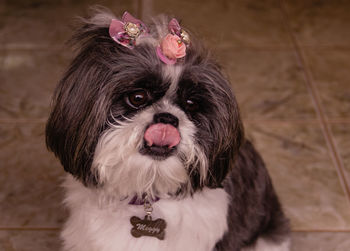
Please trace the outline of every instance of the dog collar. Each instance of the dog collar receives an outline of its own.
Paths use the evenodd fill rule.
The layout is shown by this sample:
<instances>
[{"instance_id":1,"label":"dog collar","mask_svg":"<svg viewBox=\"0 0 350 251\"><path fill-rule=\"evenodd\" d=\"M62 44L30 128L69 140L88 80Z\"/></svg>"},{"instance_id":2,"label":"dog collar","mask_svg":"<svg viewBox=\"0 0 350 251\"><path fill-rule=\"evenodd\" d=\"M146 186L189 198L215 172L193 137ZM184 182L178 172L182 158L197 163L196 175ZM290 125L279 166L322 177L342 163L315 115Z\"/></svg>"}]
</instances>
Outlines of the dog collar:
<instances>
[{"instance_id":1,"label":"dog collar","mask_svg":"<svg viewBox=\"0 0 350 251\"><path fill-rule=\"evenodd\" d=\"M128 204L131 205L144 205L146 202L145 196L144 196L141 198L135 195L129 202ZM154 199L148 201L151 203L153 203L159 201L159 199L161 198L157 197Z\"/></svg>"}]
</instances>

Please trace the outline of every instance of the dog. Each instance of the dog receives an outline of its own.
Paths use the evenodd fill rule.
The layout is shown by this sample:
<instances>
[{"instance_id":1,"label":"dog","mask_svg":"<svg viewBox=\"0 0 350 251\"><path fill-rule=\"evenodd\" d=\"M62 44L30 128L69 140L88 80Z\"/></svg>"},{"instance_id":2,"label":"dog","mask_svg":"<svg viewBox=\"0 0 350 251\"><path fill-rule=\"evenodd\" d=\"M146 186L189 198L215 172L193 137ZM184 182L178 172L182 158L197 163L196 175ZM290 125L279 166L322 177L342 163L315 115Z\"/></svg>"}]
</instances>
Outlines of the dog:
<instances>
[{"instance_id":1,"label":"dog","mask_svg":"<svg viewBox=\"0 0 350 251\"><path fill-rule=\"evenodd\" d=\"M284 214L262 159L249 140L244 137L244 131L237 102L228 79L200 41L174 18L163 16L154 19L147 24L126 12L119 20L109 10L100 8L92 15L81 19L82 24L71 40L78 50L75 57L56 88L51 112L46 127L46 142L48 147L60 160L67 174L63 184L66 194L64 202L71 213L61 233L64 250L77 251L126 251L130 250L163 251L249 251L285 251L289 250L289 222Z\"/></svg>"}]
</instances>

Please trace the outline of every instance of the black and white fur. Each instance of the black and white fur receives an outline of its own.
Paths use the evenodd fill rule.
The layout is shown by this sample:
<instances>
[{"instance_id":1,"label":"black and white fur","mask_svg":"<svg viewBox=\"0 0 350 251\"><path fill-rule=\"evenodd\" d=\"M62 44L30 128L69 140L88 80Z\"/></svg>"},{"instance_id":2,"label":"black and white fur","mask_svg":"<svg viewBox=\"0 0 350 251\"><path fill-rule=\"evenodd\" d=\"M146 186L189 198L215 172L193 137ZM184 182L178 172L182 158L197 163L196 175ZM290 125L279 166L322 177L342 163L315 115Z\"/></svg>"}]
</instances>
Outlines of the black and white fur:
<instances>
[{"instance_id":1,"label":"black and white fur","mask_svg":"<svg viewBox=\"0 0 350 251\"><path fill-rule=\"evenodd\" d=\"M205 49L192 37L185 59L173 66L162 63L156 55L155 47L167 31L168 17L157 18L150 24L151 36L139 38L133 51L116 43L109 36L108 27L113 15L107 10L100 11L88 19L83 19L83 24L72 39L80 50L56 89L52 111L46 127L47 146L57 155L68 174L64 186L67 192L65 202L71 214L63 230L64 250L86 251L171 250L209 251L216 250L245 251L252 250L289 251L289 224L282 211L263 161L250 142L245 139L237 103L227 79ZM155 156L144 150L144 130L153 123L157 114L165 114L177 119L181 141L174 151L165 156ZM159 201L153 203L153 218L163 218L167 223L165 240L148 237L134 238L130 233L131 225L129 221L131 216L144 217L143 205L128 205L133 196L141 196L146 193L153 198L159 197ZM128 102L128 95L139 89L148 92L148 101L143 107L134 108ZM189 108L187 100L196 105Z\"/></svg>"}]
</instances>

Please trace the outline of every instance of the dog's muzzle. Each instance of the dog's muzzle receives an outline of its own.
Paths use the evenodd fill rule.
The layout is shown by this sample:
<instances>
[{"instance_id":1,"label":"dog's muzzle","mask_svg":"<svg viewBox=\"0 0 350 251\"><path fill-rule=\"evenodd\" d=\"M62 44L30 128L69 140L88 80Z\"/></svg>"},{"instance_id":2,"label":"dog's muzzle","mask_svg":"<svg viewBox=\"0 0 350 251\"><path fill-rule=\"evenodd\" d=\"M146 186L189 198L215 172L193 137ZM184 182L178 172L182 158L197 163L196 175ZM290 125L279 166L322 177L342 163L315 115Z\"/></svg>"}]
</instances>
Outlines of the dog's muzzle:
<instances>
[{"instance_id":1,"label":"dog's muzzle","mask_svg":"<svg viewBox=\"0 0 350 251\"><path fill-rule=\"evenodd\" d=\"M154 115L153 123L147 128L144 134L144 146L140 153L150 155L157 158L166 158L172 154L181 140L181 137L178 128L179 121L175 116L169 113L159 113Z\"/></svg>"}]
</instances>

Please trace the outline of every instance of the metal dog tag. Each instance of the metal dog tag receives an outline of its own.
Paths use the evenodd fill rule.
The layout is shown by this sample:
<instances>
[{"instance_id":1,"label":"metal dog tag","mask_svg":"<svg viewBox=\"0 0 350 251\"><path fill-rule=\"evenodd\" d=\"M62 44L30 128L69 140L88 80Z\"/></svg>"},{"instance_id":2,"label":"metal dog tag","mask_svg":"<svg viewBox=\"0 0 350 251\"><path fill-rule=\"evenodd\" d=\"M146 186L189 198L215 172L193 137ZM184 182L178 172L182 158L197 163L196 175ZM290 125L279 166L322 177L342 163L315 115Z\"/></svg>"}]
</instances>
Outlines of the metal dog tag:
<instances>
[{"instance_id":1,"label":"metal dog tag","mask_svg":"<svg viewBox=\"0 0 350 251\"><path fill-rule=\"evenodd\" d=\"M136 238L143 236L157 237L159 240L164 240L165 236L165 232L166 224L165 220L159 218L159 219L153 221L151 216L147 214L143 220L138 217L134 216L130 218L130 221L133 227L131 230L131 234Z\"/></svg>"}]
</instances>

